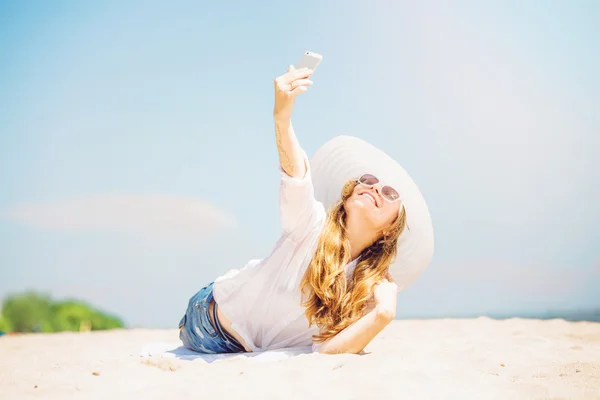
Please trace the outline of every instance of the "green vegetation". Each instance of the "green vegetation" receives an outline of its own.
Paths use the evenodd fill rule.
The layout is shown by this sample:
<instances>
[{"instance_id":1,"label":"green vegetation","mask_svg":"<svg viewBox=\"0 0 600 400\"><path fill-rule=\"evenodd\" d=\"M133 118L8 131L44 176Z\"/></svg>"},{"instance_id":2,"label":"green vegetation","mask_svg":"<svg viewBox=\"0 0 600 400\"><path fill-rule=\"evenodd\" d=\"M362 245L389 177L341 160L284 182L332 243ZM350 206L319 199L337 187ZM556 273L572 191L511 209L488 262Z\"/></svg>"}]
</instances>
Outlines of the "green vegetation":
<instances>
[{"instance_id":1,"label":"green vegetation","mask_svg":"<svg viewBox=\"0 0 600 400\"><path fill-rule=\"evenodd\" d=\"M104 313L91 307L84 302L73 300L55 302L47 295L34 292L9 296L3 302L0 314L0 331L9 332L49 332L72 331L102 330L118 328L122 328L124 324L119 318Z\"/></svg>"}]
</instances>

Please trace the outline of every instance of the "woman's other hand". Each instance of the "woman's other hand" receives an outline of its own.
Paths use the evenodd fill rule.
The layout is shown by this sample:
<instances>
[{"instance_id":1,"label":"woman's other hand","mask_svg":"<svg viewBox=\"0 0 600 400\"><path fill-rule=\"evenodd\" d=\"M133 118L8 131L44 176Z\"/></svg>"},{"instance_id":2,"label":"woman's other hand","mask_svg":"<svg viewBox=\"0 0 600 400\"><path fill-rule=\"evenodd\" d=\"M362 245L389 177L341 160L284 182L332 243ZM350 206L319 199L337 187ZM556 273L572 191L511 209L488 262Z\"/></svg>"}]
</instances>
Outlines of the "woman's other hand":
<instances>
[{"instance_id":1,"label":"woman's other hand","mask_svg":"<svg viewBox=\"0 0 600 400\"><path fill-rule=\"evenodd\" d=\"M373 300L368 303L374 304L374 308L357 321L320 346L319 352L331 354L348 353L352 353L357 354L362 351L369 342L394 319L396 311L397 291L397 285L392 280L384 279L376 284L373 291Z\"/></svg>"},{"instance_id":2,"label":"woman's other hand","mask_svg":"<svg viewBox=\"0 0 600 400\"><path fill-rule=\"evenodd\" d=\"M314 71L307 68L304 68L297 70L292 66L290 65L288 72L276 78L274 82L275 90L275 101L273 115L276 120L290 120L296 96L301 93L306 92L313 83L309 78Z\"/></svg>"},{"instance_id":3,"label":"woman's other hand","mask_svg":"<svg viewBox=\"0 0 600 400\"><path fill-rule=\"evenodd\" d=\"M396 283L387 279L384 279L374 286L374 299L377 311L382 317L392 320L395 316L398 290Z\"/></svg>"}]
</instances>

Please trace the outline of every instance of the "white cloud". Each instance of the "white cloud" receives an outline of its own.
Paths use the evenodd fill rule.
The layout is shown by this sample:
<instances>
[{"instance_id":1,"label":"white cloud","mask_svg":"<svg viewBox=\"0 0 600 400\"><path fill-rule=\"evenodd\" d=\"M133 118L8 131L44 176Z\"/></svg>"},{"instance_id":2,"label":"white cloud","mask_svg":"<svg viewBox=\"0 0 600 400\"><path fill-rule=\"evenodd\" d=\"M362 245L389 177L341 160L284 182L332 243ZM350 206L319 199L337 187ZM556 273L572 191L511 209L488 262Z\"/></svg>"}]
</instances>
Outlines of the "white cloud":
<instances>
[{"instance_id":1,"label":"white cloud","mask_svg":"<svg viewBox=\"0 0 600 400\"><path fill-rule=\"evenodd\" d=\"M210 234L215 231L235 227L236 223L233 215L204 200L196 198L159 195L140 195L104 194L66 198L55 202L19 204L1 211L0 217L34 228L72 232L85 232L96 231L130 233L155 236L174 235L190 236Z\"/></svg>"}]
</instances>

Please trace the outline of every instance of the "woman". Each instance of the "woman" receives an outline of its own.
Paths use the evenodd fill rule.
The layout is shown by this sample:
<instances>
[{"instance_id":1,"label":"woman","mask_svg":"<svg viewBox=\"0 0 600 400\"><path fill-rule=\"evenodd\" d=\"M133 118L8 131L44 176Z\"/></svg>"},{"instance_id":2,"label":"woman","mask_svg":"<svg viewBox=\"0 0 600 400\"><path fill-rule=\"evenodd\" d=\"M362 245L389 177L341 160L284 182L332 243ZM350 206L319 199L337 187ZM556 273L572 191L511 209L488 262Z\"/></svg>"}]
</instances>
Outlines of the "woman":
<instances>
[{"instance_id":1,"label":"woman","mask_svg":"<svg viewBox=\"0 0 600 400\"><path fill-rule=\"evenodd\" d=\"M186 347L199 352L220 353L261 351L313 345L313 350L325 353L359 353L395 317L397 292L412 283L428 264L433 253L433 235L427 207L416 185L399 165L382 151L358 139L342 136L334 139L320 149L310 165L296 138L290 119L296 96L312 85L311 70L290 68L287 73L275 79L274 121L281 171L280 204L282 235L269 256L261 260L250 261L243 269L230 271L202 289L190 299L187 310L179 325L180 338Z\"/></svg>"}]
</instances>

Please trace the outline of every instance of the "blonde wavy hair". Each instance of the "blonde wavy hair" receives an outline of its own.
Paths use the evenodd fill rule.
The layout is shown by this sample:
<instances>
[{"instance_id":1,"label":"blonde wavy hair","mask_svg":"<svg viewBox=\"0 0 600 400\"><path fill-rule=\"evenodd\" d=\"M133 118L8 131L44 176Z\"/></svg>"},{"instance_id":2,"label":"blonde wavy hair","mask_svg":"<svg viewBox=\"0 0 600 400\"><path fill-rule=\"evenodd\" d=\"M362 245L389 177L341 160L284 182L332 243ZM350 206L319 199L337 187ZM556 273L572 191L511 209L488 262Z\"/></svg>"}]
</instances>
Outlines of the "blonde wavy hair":
<instances>
[{"instance_id":1,"label":"blonde wavy hair","mask_svg":"<svg viewBox=\"0 0 600 400\"><path fill-rule=\"evenodd\" d=\"M351 261L350 244L345 236L346 226L346 211L343 204L352 194L358 181L350 180L342 188L341 199L328 213L324 229L320 237L316 251L301 282L301 288L304 299L305 314L311 327L314 323L319 327L320 333L314 336L315 342L321 343L336 335L364 315L375 284L387 276L389 266L396 255L398 238L406 226L406 210L401 206L398 217L387 231L387 235L378 239L361 253L351 282L347 284L344 266Z\"/></svg>"}]
</instances>

